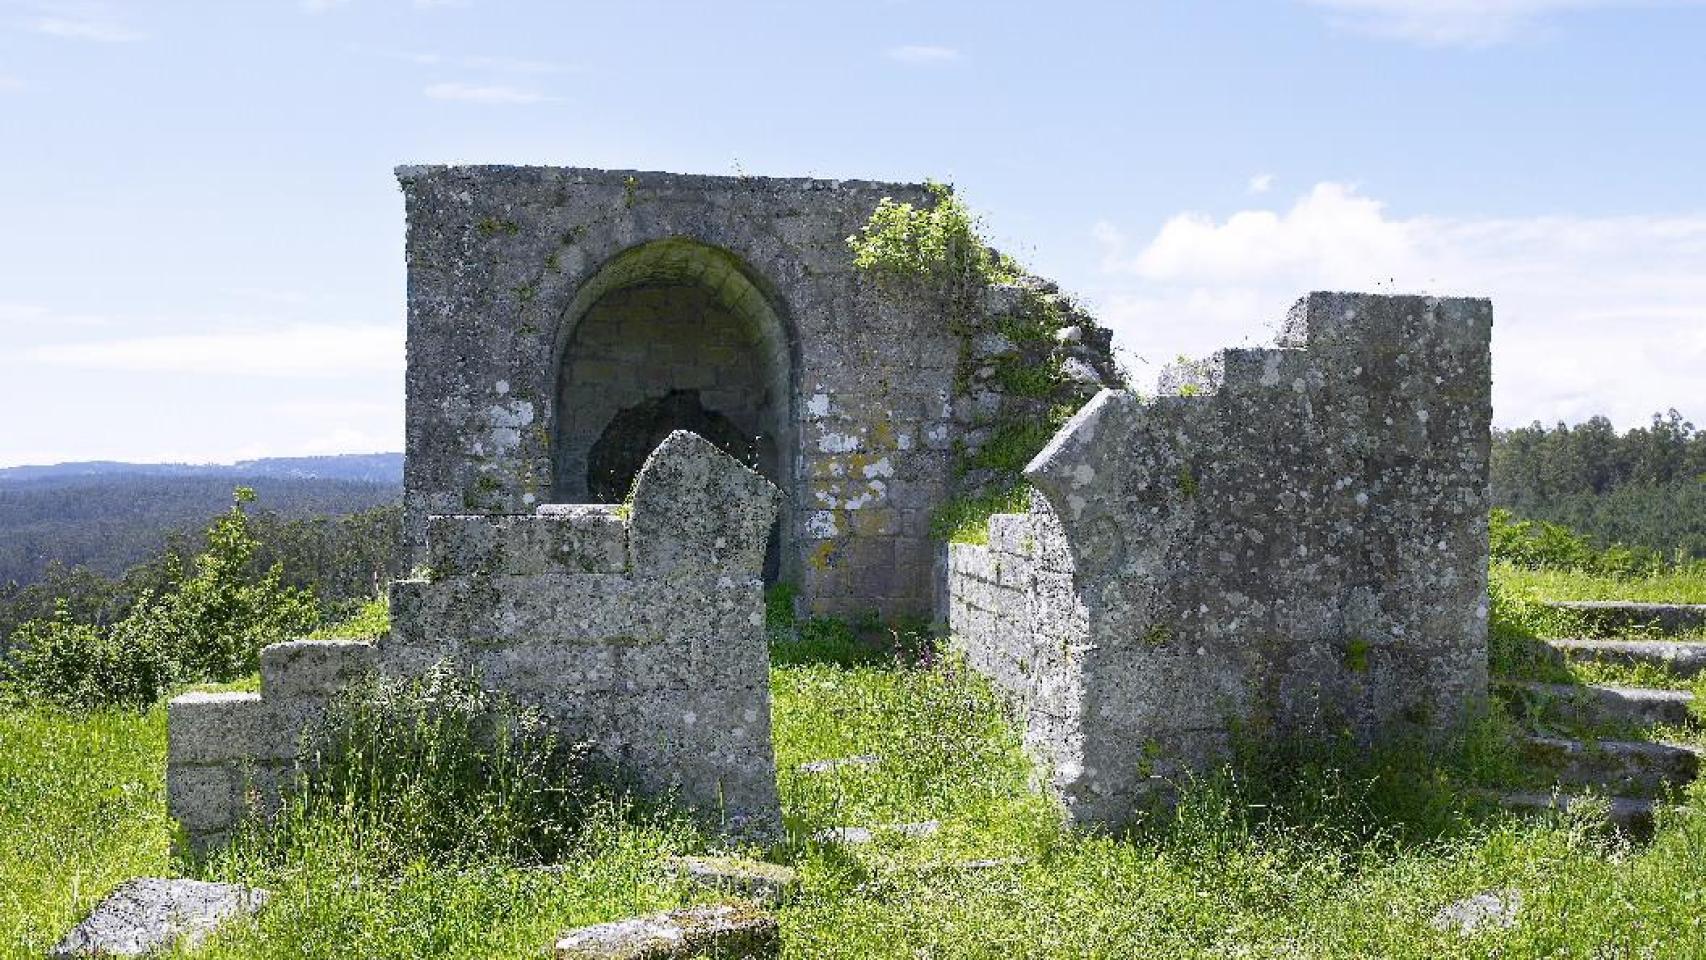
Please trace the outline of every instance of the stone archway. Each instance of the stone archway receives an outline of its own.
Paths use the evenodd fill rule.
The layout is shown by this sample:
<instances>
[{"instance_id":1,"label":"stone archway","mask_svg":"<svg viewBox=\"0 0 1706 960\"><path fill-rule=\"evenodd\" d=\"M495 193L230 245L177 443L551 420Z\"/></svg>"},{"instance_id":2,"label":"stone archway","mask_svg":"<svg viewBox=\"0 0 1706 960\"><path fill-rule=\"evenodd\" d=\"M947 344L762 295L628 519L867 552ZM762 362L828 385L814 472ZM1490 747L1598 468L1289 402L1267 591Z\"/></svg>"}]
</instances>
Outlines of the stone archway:
<instances>
[{"instance_id":1,"label":"stone archway","mask_svg":"<svg viewBox=\"0 0 1706 960\"><path fill-rule=\"evenodd\" d=\"M565 316L560 337L553 442L553 500L557 502L607 502L623 499L647 452L674 429L695 431L760 472L784 491L785 498L765 568L768 579L792 574L784 544L792 543L792 415L793 339L769 297L755 284L746 265L728 251L680 237L635 246L613 258L578 290Z\"/></svg>"}]
</instances>

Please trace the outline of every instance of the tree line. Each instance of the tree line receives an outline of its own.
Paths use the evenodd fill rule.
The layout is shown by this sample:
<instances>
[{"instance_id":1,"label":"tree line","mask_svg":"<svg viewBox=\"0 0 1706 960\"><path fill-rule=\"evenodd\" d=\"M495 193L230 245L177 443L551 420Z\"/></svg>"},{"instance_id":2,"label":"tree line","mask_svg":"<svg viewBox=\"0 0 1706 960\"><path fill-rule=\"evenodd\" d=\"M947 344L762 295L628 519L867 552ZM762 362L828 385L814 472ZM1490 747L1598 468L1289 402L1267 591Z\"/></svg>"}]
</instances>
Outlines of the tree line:
<instances>
[{"instance_id":1,"label":"tree line","mask_svg":"<svg viewBox=\"0 0 1706 960\"><path fill-rule=\"evenodd\" d=\"M1575 426L1559 423L1549 428L1537 422L1522 428L1494 431L1491 466L1493 503L1520 518L1566 525L1604 546L1618 543L1653 551L1671 558L1706 558L1706 435L1674 409L1654 416L1650 425L1619 432L1606 417L1595 417Z\"/></svg>"}]
</instances>

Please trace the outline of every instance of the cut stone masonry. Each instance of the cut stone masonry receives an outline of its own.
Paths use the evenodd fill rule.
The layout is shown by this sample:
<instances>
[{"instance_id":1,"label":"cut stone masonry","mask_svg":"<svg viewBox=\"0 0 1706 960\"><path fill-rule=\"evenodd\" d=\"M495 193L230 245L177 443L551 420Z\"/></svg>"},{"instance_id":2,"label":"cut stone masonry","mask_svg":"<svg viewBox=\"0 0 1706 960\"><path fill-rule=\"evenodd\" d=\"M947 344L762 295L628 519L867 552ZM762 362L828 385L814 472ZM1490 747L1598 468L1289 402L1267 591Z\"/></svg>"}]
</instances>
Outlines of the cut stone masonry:
<instances>
[{"instance_id":1,"label":"cut stone masonry","mask_svg":"<svg viewBox=\"0 0 1706 960\"><path fill-rule=\"evenodd\" d=\"M413 678L441 663L467 669L520 706L537 709L567 742L586 742L652 792L671 791L729 833L769 835L781 827L770 733L767 645L760 568L780 494L766 480L695 434L675 432L645 461L630 506L545 505L529 516L438 516L427 521L432 577L392 584L392 632L378 644L302 641L271 646L261 654L262 688L259 694L188 693L170 703L168 789L171 809L197 850L220 842L251 811L267 815L300 768L306 734L338 691L368 672Z\"/></svg>"},{"instance_id":2,"label":"cut stone masonry","mask_svg":"<svg viewBox=\"0 0 1706 960\"><path fill-rule=\"evenodd\" d=\"M972 665L990 677L1024 722L1026 742L1075 821L1118 824L1182 773L1225 757L1235 730L1282 735L1350 730L1362 742L1410 731L1437 733L1457 723L1486 698L1487 471L1490 441L1490 305L1482 300L1316 293L1294 307L1276 349L1234 349L1162 377L1164 395L1148 402L1128 392L1105 391L1076 415L1026 470L1035 492L1029 513L991 518L988 546L955 544L950 557L950 627Z\"/></svg>"}]
</instances>

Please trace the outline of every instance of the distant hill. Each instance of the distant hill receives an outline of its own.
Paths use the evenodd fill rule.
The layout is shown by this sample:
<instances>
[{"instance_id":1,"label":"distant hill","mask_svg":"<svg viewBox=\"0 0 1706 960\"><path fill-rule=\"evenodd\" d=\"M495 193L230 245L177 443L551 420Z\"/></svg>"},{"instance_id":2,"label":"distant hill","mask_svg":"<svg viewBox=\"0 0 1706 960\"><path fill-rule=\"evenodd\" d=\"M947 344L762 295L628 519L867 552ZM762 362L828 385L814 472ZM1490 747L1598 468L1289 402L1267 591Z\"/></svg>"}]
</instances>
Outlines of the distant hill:
<instances>
[{"instance_id":1,"label":"distant hill","mask_svg":"<svg viewBox=\"0 0 1706 960\"><path fill-rule=\"evenodd\" d=\"M274 458L227 465L150 464L94 462L0 469L0 583L28 584L40 578L51 563L87 567L112 577L157 554L174 532L193 532L230 505L234 488L247 485L258 493L255 509L288 517L346 515L397 502L401 496L401 454L373 454L328 457Z\"/></svg>"},{"instance_id":2,"label":"distant hill","mask_svg":"<svg viewBox=\"0 0 1706 960\"><path fill-rule=\"evenodd\" d=\"M92 461L0 468L0 489L11 484L50 482L81 478L128 476L166 477L280 477L341 480L398 484L402 483L403 457L402 453L378 453L306 457L270 458L242 461L232 464L153 464L110 461Z\"/></svg>"}]
</instances>

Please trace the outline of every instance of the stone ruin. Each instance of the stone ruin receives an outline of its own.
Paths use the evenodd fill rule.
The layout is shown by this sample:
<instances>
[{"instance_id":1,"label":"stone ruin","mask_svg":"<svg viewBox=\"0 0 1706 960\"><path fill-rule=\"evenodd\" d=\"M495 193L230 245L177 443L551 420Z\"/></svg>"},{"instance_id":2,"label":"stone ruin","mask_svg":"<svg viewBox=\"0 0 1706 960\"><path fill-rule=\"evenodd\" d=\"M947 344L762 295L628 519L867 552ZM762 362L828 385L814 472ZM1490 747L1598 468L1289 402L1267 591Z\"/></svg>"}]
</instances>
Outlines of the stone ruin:
<instances>
[{"instance_id":1,"label":"stone ruin","mask_svg":"<svg viewBox=\"0 0 1706 960\"><path fill-rule=\"evenodd\" d=\"M310 736L332 697L367 673L413 678L444 662L467 670L523 707L537 709L568 742L588 743L651 792L672 791L730 833L765 835L780 829L780 817L770 733L768 658L760 568L779 496L773 485L694 433L672 433L643 465L631 505L543 506L528 516L437 516L428 521L429 576L391 584L392 632L378 642L300 641L269 646L262 653L260 693L187 693L169 704L169 805L196 850L219 844L253 808L268 813L302 769Z\"/></svg>"},{"instance_id":2,"label":"stone ruin","mask_svg":"<svg viewBox=\"0 0 1706 960\"><path fill-rule=\"evenodd\" d=\"M303 762L304 737L336 692L368 672L407 678L448 660L550 717L566 739L590 743L652 790L669 790L734 832L780 826L770 728L763 580L791 582L813 614L945 612L954 641L1009 700L1054 790L1077 821L1118 823L1168 776L1221 756L1234 729L1350 729L1363 738L1448 726L1484 695L1489 306L1483 301L1315 294L1298 307L1276 350L1233 350L1168 377L1169 395L1150 401L1116 390L1108 336L1040 280L990 289L968 317L927 296L893 296L854 268L847 243L882 198L931 203L922 186L505 167L406 167L408 318L405 500L409 554L425 575L392 585L392 633L373 644L298 641L263 650L260 694L188 694L170 704L169 805L197 848L219 842L250 809L270 810ZM1002 422L1040 423L1046 410L1090 399L1026 472L1036 490L1028 513L991 519L988 546L944 545L930 538L932 514L989 479L963 465ZM1003 333L1038 295L1072 324L1022 347ZM1045 364L1067 375L1055 395L1032 396L1002 387L1001 365Z\"/></svg>"},{"instance_id":3,"label":"stone ruin","mask_svg":"<svg viewBox=\"0 0 1706 960\"><path fill-rule=\"evenodd\" d=\"M933 196L919 184L702 176L543 167L400 167L407 212L408 324L405 498L410 548L423 559L430 515L529 513L539 503L615 502L625 495L640 461L672 429L690 429L752 466L781 488L783 500L767 563L768 577L795 585L805 609L822 614L931 614L940 604L940 548L930 537L930 518L972 477L956 476L955 455L987 441L994 420L1041 412L981 371L1015 348L997 329L1024 306L1015 289L995 289L965 325L983 335L961 336L939 302L923 294L891 296L855 267L847 244L883 198L927 206ZM1062 396L1036 401L1077 406L1116 381L1108 332L1085 322L1076 341L1047 343L1054 355L1026 359L1058 363L1073 378Z\"/></svg>"},{"instance_id":4,"label":"stone ruin","mask_svg":"<svg viewBox=\"0 0 1706 960\"><path fill-rule=\"evenodd\" d=\"M1487 692L1486 605L1491 309L1488 301L1316 293L1295 306L1274 349L1235 349L1162 375L1163 395L1148 401L1128 392L1105 391L1077 414L1025 471L1035 490L1028 513L991 518L988 546L954 544L951 555L949 628L973 667L989 676L1023 721L1025 742L1074 821L1118 825L1168 781L1226 755L1234 732L1300 734L1348 731L1361 741L1448 729L1484 701Z\"/></svg>"}]
</instances>

